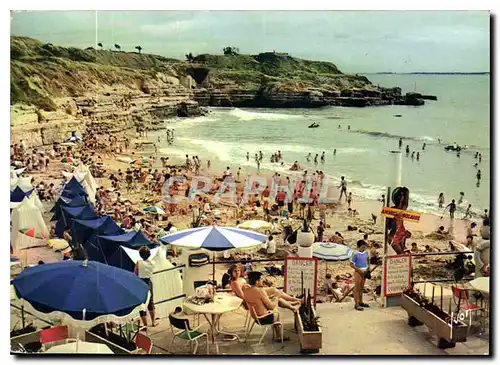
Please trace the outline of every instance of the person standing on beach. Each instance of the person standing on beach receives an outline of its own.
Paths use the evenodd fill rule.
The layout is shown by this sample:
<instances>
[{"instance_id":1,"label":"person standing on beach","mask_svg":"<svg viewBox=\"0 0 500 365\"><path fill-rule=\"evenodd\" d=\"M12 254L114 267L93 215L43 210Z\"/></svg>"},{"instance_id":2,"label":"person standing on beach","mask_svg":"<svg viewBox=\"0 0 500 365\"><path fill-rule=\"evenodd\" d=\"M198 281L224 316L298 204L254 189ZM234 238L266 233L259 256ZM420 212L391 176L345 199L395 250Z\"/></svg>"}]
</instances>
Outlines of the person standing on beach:
<instances>
[{"instance_id":1,"label":"person standing on beach","mask_svg":"<svg viewBox=\"0 0 500 365\"><path fill-rule=\"evenodd\" d=\"M344 195L347 201L347 181L346 183L345 179L343 175L341 178L341 185L338 187L341 189L339 201L340 202L342 198L342 195Z\"/></svg>"},{"instance_id":2,"label":"person standing on beach","mask_svg":"<svg viewBox=\"0 0 500 365\"><path fill-rule=\"evenodd\" d=\"M351 208L352 198L352 194L350 191L347 198L348 208L348 209Z\"/></svg>"},{"instance_id":3,"label":"person standing on beach","mask_svg":"<svg viewBox=\"0 0 500 365\"><path fill-rule=\"evenodd\" d=\"M362 311L370 305L363 303L363 293L365 281L365 274L369 269L369 265L368 252L366 252L367 246L365 240L358 240L357 245L357 250L351 258L350 261L350 265L354 270L354 280L355 286L353 295L355 304L354 309Z\"/></svg>"},{"instance_id":4,"label":"person standing on beach","mask_svg":"<svg viewBox=\"0 0 500 365\"><path fill-rule=\"evenodd\" d=\"M158 325L155 315L155 309L153 295L153 284L151 280L154 270L154 266L153 262L149 259L151 255L150 249L146 246L142 246L139 250L139 254L142 260L138 260L136 264L134 269L134 273L140 278L148 285L150 292L150 299L147 308L149 312L151 318L152 326L154 327ZM147 327L147 316L146 311L140 311L140 316L144 327Z\"/></svg>"},{"instance_id":5,"label":"person standing on beach","mask_svg":"<svg viewBox=\"0 0 500 365\"><path fill-rule=\"evenodd\" d=\"M325 152L322 152L321 159L321 163L324 163L325 161Z\"/></svg>"},{"instance_id":6,"label":"person standing on beach","mask_svg":"<svg viewBox=\"0 0 500 365\"><path fill-rule=\"evenodd\" d=\"M420 158L420 154L418 151L416 155L416 159L418 162Z\"/></svg>"},{"instance_id":7,"label":"person standing on beach","mask_svg":"<svg viewBox=\"0 0 500 365\"><path fill-rule=\"evenodd\" d=\"M456 210L456 204L454 199L452 199L452 202L446 206L445 210L449 208L450 214L450 219L454 219L454 214Z\"/></svg>"},{"instance_id":8,"label":"person standing on beach","mask_svg":"<svg viewBox=\"0 0 500 365\"><path fill-rule=\"evenodd\" d=\"M438 200L438 204L439 208L442 208L444 203L444 194L441 192L439 195Z\"/></svg>"},{"instance_id":9,"label":"person standing on beach","mask_svg":"<svg viewBox=\"0 0 500 365\"><path fill-rule=\"evenodd\" d=\"M477 183L479 185L481 178L481 170L479 169L476 175Z\"/></svg>"},{"instance_id":10,"label":"person standing on beach","mask_svg":"<svg viewBox=\"0 0 500 365\"><path fill-rule=\"evenodd\" d=\"M402 138L399 138L399 144L398 145L400 150L402 147L403 142Z\"/></svg>"},{"instance_id":11,"label":"person standing on beach","mask_svg":"<svg viewBox=\"0 0 500 365\"><path fill-rule=\"evenodd\" d=\"M247 151L246 156L247 161L249 161L249 151L248 153Z\"/></svg>"},{"instance_id":12,"label":"person standing on beach","mask_svg":"<svg viewBox=\"0 0 500 365\"><path fill-rule=\"evenodd\" d=\"M412 162L414 160L415 156L415 151L413 151L411 155Z\"/></svg>"},{"instance_id":13,"label":"person standing on beach","mask_svg":"<svg viewBox=\"0 0 500 365\"><path fill-rule=\"evenodd\" d=\"M405 153L406 151L406 157L408 157L410 152L409 145L407 145L406 148Z\"/></svg>"},{"instance_id":14,"label":"person standing on beach","mask_svg":"<svg viewBox=\"0 0 500 365\"><path fill-rule=\"evenodd\" d=\"M317 165L318 163L318 154L316 154L314 158L314 164Z\"/></svg>"},{"instance_id":15,"label":"person standing on beach","mask_svg":"<svg viewBox=\"0 0 500 365\"><path fill-rule=\"evenodd\" d=\"M334 149L333 154L335 156L337 151L338 150Z\"/></svg>"},{"instance_id":16,"label":"person standing on beach","mask_svg":"<svg viewBox=\"0 0 500 365\"><path fill-rule=\"evenodd\" d=\"M426 145L425 141L422 146L422 151L424 151L426 146Z\"/></svg>"},{"instance_id":17,"label":"person standing on beach","mask_svg":"<svg viewBox=\"0 0 500 365\"><path fill-rule=\"evenodd\" d=\"M317 242L323 242L323 240L324 230L325 230L323 221L320 221L318 226L317 229Z\"/></svg>"},{"instance_id":18,"label":"person standing on beach","mask_svg":"<svg viewBox=\"0 0 500 365\"><path fill-rule=\"evenodd\" d=\"M471 208L471 204L469 204L467 208L463 219L472 218Z\"/></svg>"}]
</instances>

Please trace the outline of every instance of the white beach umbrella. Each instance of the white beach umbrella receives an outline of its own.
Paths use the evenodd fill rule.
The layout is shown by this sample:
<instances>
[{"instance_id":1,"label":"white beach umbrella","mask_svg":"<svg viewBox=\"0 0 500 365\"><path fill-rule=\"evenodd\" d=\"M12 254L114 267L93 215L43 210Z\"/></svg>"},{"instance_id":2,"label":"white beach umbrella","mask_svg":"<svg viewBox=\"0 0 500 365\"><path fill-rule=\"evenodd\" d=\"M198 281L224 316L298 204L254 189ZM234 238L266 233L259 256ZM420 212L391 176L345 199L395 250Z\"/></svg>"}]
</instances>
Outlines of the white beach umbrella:
<instances>
[{"instance_id":1,"label":"white beach umbrella","mask_svg":"<svg viewBox=\"0 0 500 365\"><path fill-rule=\"evenodd\" d=\"M258 230L256 231L265 230L269 230L273 228L273 227L272 223L267 222L263 220L249 220L244 222L237 226L239 228L243 229Z\"/></svg>"},{"instance_id":2,"label":"white beach umbrella","mask_svg":"<svg viewBox=\"0 0 500 365\"><path fill-rule=\"evenodd\" d=\"M347 260L351 257L353 253L352 249L347 246L339 244L327 242L317 242L312 245L313 256L323 260L334 261L343 261Z\"/></svg>"}]
</instances>

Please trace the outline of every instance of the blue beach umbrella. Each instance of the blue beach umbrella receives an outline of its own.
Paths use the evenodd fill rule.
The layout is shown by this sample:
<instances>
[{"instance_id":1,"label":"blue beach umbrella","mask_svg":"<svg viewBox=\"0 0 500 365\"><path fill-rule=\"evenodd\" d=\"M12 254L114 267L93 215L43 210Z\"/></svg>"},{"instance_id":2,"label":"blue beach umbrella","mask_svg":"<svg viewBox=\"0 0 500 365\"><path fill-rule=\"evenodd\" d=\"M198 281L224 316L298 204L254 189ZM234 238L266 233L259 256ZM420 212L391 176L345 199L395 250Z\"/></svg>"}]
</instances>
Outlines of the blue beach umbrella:
<instances>
[{"instance_id":1,"label":"blue beach umbrella","mask_svg":"<svg viewBox=\"0 0 500 365\"><path fill-rule=\"evenodd\" d=\"M79 261L69 260L30 267L26 269L11 282L15 290L16 297L23 300L28 310L33 311L39 316L69 320L80 326L94 326L100 323L112 321L126 322L137 315L139 310L144 310L149 300L149 289L146 283L133 273L111 266L92 261Z\"/></svg>"},{"instance_id":2,"label":"blue beach umbrella","mask_svg":"<svg viewBox=\"0 0 500 365\"><path fill-rule=\"evenodd\" d=\"M339 244L326 242L317 242L312 245L313 256L317 258L329 261L343 261L347 260L351 257L353 253L352 249L347 246Z\"/></svg>"}]
</instances>

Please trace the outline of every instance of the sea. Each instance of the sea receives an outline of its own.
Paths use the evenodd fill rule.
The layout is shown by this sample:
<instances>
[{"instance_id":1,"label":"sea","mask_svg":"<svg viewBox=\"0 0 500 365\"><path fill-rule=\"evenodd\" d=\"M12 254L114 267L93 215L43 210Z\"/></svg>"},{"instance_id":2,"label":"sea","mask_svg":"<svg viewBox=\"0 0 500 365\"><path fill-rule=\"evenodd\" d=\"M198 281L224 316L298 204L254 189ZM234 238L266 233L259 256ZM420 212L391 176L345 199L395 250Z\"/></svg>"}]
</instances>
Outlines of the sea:
<instances>
[{"instance_id":1,"label":"sea","mask_svg":"<svg viewBox=\"0 0 500 365\"><path fill-rule=\"evenodd\" d=\"M399 173L402 185L410 189L410 210L442 215L443 210L438 208L437 200L440 192L444 192L445 204L458 199L461 191L466 196L458 208L457 218L462 218L468 204L472 204L472 210L477 216L490 206L490 75L400 74L366 74L370 82L386 87L400 86L404 93L412 91L437 96L437 101L426 100L425 106L386 106L359 108L327 107L317 109L276 109L212 108L206 117L169 119L167 126L174 129L174 144L168 145L164 137L160 143L160 154L169 156L172 162L184 162L186 154L198 156L204 165L209 158L213 171L221 171L229 166L234 173L240 166L245 174L257 172L255 153L262 151L264 158L261 165L261 172L277 172L284 175L295 173L288 171L294 160L311 173L317 170L323 171L336 185L344 175L352 195L368 199L379 199L389 186L394 189ZM308 153L321 155L325 151L325 163L306 162ZM444 147L455 143L467 147L459 154L445 151ZM270 162L270 155L281 150L285 165ZM399 137L403 139L402 163L389 151L398 150ZM421 153L418 161L404 154L406 145L413 151ZM481 153L483 159L476 168L475 152ZM477 169L483 174L478 187L476 178ZM312 123L320 124L319 128L307 128ZM248 162L246 157L248 151L251 156Z\"/></svg>"}]
</instances>

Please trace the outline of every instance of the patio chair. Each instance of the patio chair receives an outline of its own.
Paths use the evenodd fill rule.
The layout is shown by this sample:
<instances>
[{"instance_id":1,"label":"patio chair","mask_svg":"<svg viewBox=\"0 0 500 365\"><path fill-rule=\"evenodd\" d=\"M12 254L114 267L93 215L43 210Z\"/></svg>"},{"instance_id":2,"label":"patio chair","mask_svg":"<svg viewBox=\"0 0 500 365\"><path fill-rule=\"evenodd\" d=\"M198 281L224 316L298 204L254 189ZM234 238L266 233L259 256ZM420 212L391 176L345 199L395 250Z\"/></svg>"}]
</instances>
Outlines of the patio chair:
<instances>
[{"instance_id":1,"label":"patio chair","mask_svg":"<svg viewBox=\"0 0 500 365\"><path fill-rule=\"evenodd\" d=\"M45 351L52 346L76 341L75 339L69 339L69 332L67 326L57 326L40 331L40 342L42 345L42 351Z\"/></svg>"},{"instance_id":2,"label":"patio chair","mask_svg":"<svg viewBox=\"0 0 500 365\"><path fill-rule=\"evenodd\" d=\"M189 342L191 350L192 348L192 342L196 343L192 354L196 354L198 346L198 340L202 337L206 336L207 355L209 352L209 342L207 333L203 332L199 332L198 330L203 324L191 330L190 324L188 319L178 318L170 314L169 317L170 326L172 331L173 336L171 346L173 346L174 342L177 337ZM178 329L180 331L175 332L174 328Z\"/></svg>"},{"instance_id":3,"label":"patio chair","mask_svg":"<svg viewBox=\"0 0 500 365\"><path fill-rule=\"evenodd\" d=\"M257 324L264 327L264 331L262 335L259 340L258 345L260 345L267 332L271 326L276 325L280 325L281 335L281 342L283 345L283 324L278 321L274 321L274 313L270 313L259 317L256 313L254 307L251 307L250 309L254 315L254 320L251 326L245 336L245 343L255 324Z\"/></svg>"},{"instance_id":4,"label":"patio chair","mask_svg":"<svg viewBox=\"0 0 500 365\"><path fill-rule=\"evenodd\" d=\"M485 308L481 306L471 303L469 299L469 289L465 288L460 288L452 285L452 290L454 298L458 298L457 310L461 309L467 311L477 314L477 312L481 312L481 317L482 319L481 324L484 325L483 321L484 319Z\"/></svg>"},{"instance_id":5,"label":"patio chair","mask_svg":"<svg viewBox=\"0 0 500 365\"><path fill-rule=\"evenodd\" d=\"M137 348L133 353L144 354L151 354L151 352L153 345L152 341L149 337L144 334L138 332L135 338L135 344Z\"/></svg>"}]
</instances>

